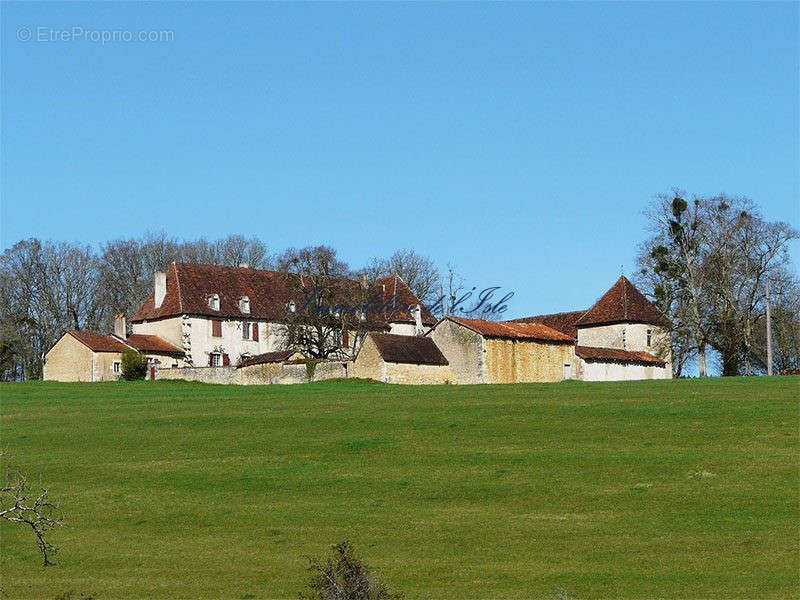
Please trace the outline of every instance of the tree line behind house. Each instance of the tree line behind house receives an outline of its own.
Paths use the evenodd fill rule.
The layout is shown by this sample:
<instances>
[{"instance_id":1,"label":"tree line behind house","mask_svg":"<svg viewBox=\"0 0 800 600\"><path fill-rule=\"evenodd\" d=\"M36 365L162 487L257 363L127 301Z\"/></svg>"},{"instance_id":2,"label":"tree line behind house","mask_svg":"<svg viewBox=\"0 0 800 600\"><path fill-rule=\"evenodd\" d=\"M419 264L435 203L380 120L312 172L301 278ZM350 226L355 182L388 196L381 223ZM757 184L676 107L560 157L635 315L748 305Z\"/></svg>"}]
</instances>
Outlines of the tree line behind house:
<instances>
[{"instance_id":1,"label":"tree line behind house","mask_svg":"<svg viewBox=\"0 0 800 600\"><path fill-rule=\"evenodd\" d=\"M115 312L134 313L152 291L153 272L165 270L172 261L272 269L305 274L315 278L341 277L374 279L398 273L421 301L441 317L464 291L464 279L450 266L442 273L434 261L411 250L399 250L387 258L375 257L364 267L349 266L330 246L315 246L275 252L258 239L235 235L217 240L182 241L163 234L149 234L139 238L113 240L100 246L29 239L20 241L0 255L0 378L7 380L39 379L42 373L42 356L67 329L110 331ZM657 196L645 211L650 235L640 246L636 283L671 322L675 376L683 375L688 364L698 363L701 376L706 374L709 351L716 350L723 375L747 374L766 371L766 284L770 282L771 296L774 370L797 369L800 350L800 285L788 253L789 245L799 234L785 222L769 222L750 199L726 196L685 198L685 194L676 192Z\"/></svg>"}]
</instances>

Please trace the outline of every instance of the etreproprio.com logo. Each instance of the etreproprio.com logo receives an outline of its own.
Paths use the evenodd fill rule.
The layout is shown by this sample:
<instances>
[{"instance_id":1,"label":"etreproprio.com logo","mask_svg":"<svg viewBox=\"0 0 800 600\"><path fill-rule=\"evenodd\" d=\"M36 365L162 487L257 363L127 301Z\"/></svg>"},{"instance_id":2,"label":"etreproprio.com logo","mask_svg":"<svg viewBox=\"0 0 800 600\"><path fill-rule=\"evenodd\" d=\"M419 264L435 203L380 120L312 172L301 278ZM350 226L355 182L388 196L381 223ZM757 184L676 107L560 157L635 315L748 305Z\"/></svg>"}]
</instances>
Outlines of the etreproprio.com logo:
<instances>
[{"instance_id":1,"label":"etreproprio.com logo","mask_svg":"<svg viewBox=\"0 0 800 600\"><path fill-rule=\"evenodd\" d=\"M174 41L174 31L159 29L131 31L126 29L89 29L78 25L67 29L62 29L44 26L39 26L32 29L26 26L17 28L16 38L21 42L53 43L66 42L83 42L98 43L102 45L113 43L161 43Z\"/></svg>"}]
</instances>

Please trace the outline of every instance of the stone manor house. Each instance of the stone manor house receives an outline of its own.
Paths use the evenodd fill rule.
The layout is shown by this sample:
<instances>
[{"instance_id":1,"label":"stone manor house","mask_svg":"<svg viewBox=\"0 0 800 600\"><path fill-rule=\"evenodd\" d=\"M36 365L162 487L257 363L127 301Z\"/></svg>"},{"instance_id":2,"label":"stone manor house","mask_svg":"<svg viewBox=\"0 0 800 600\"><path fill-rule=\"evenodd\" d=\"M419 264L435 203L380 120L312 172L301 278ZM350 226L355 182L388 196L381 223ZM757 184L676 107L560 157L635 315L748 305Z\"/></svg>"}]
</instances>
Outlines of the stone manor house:
<instances>
[{"instance_id":1,"label":"stone manor house","mask_svg":"<svg viewBox=\"0 0 800 600\"><path fill-rule=\"evenodd\" d=\"M166 272L155 273L153 292L130 319L130 332L125 315L116 315L114 334L69 331L47 352L43 378L62 381L102 381L119 379L122 353L133 348L148 357L148 379L182 379L221 383L294 383L336 377L363 377L391 383L449 383L462 384L560 381L566 379L594 381L668 378L672 376L668 324L654 307L624 275L587 310L533 316L504 322L448 316L437 321L397 274L371 282L338 280L338 285L363 287L364 295L376 298L392 310L364 312L360 317L368 333L360 340L344 326L329 360L313 360L287 342L287 321L303 300L298 291L309 285L298 275L241 267L172 263Z\"/></svg>"}]
</instances>

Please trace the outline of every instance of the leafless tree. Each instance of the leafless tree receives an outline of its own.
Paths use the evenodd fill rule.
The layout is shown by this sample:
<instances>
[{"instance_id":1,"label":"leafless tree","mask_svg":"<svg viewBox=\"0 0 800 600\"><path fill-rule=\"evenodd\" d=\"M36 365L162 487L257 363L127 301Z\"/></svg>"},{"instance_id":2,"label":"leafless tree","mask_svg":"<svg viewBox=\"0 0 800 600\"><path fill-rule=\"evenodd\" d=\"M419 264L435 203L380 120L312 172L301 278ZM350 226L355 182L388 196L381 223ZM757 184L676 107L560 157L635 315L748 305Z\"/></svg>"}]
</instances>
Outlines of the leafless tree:
<instances>
[{"instance_id":1,"label":"leafless tree","mask_svg":"<svg viewBox=\"0 0 800 600\"><path fill-rule=\"evenodd\" d=\"M429 258L408 249L400 249L387 259L373 258L370 265L364 270L369 279L373 280L395 274L400 276L423 304L428 305L434 303L440 288L441 275L434 262Z\"/></svg>"},{"instance_id":2,"label":"leafless tree","mask_svg":"<svg viewBox=\"0 0 800 600\"><path fill-rule=\"evenodd\" d=\"M653 235L642 247L639 259L640 272L639 281L667 314L674 326L675 339L687 339L682 334L687 333L698 356L701 376L706 374L705 349L709 345L720 351L723 375L752 372L752 351L757 325L764 317L764 285L767 279L781 280L789 264L788 243L799 235L787 223L766 221L752 201L746 198L725 196L698 198L688 203L677 193L658 196L647 212Z\"/></svg>"},{"instance_id":3,"label":"leafless tree","mask_svg":"<svg viewBox=\"0 0 800 600\"><path fill-rule=\"evenodd\" d=\"M326 246L287 249L277 260L278 269L283 272L292 304L287 308L285 328L284 346L288 348L299 348L311 357L324 359L351 356L360 345L374 316L364 309L369 299L370 290L366 281L360 282L353 277L348 264L339 259L335 250Z\"/></svg>"},{"instance_id":4,"label":"leafless tree","mask_svg":"<svg viewBox=\"0 0 800 600\"><path fill-rule=\"evenodd\" d=\"M30 495L26 478L21 473L7 473L4 484L0 490L0 518L13 523L29 527L33 532L44 566L52 565L51 556L56 552L56 548L48 541L47 536L48 532L61 524L60 518L54 515L57 509L48 499L48 490L43 488L38 494Z\"/></svg>"},{"instance_id":5,"label":"leafless tree","mask_svg":"<svg viewBox=\"0 0 800 600\"><path fill-rule=\"evenodd\" d=\"M347 540L333 547L332 555L323 559L309 559L308 569L310 576L308 584L309 592L300 594L300 599L311 600L401 600L402 594L392 591L372 573L364 563L355 553L352 546Z\"/></svg>"}]
</instances>

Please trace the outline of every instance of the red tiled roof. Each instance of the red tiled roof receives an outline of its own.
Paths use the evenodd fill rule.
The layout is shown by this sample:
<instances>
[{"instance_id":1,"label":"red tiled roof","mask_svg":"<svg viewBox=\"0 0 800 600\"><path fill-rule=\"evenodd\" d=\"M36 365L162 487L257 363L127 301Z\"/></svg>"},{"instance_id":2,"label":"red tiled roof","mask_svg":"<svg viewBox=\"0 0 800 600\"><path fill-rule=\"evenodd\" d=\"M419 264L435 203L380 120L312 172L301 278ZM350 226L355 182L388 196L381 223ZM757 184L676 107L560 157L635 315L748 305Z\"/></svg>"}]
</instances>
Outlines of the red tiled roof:
<instances>
[{"instance_id":1,"label":"red tiled roof","mask_svg":"<svg viewBox=\"0 0 800 600\"><path fill-rule=\"evenodd\" d=\"M653 304L647 300L635 286L626 277L622 276L615 283L576 323L577 327L622 322L644 323L658 325L667 325L666 321Z\"/></svg>"},{"instance_id":2,"label":"red tiled roof","mask_svg":"<svg viewBox=\"0 0 800 600\"><path fill-rule=\"evenodd\" d=\"M142 352L170 354L176 354L183 355L185 352L157 335L139 334L131 334L125 340L126 343Z\"/></svg>"},{"instance_id":3,"label":"red tiled roof","mask_svg":"<svg viewBox=\"0 0 800 600\"><path fill-rule=\"evenodd\" d=\"M577 310L579 311L562 312L558 313L538 315L511 320L510 323L530 323L534 322L543 324L572 337L577 339L577 329L575 324L587 310Z\"/></svg>"},{"instance_id":4,"label":"red tiled roof","mask_svg":"<svg viewBox=\"0 0 800 600\"><path fill-rule=\"evenodd\" d=\"M116 338L110 335L106 335L85 331L68 331L67 333L95 352L123 352L129 348Z\"/></svg>"},{"instance_id":5,"label":"red tiled roof","mask_svg":"<svg viewBox=\"0 0 800 600\"><path fill-rule=\"evenodd\" d=\"M576 355L586 360L607 361L652 364L664 367L665 361L649 353L641 351L631 351L619 349L581 346L576 346Z\"/></svg>"},{"instance_id":6,"label":"red tiled roof","mask_svg":"<svg viewBox=\"0 0 800 600\"><path fill-rule=\"evenodd\" d=\"M237 368L263 364L282 362L286 360L299 351L296 350L285 350L281 351L270 352L252 356L241 361Z\"/></svg>"},{"instance_id":7,"label":"red tiled roof","mask_svg":"<svg viewBox=\"0 0 800 600\"><path fill-rule=\"evenodd\" d=\"M464 326L484 336L513 339L533 340L562 343L566 342L574 343L574 338L557 330L537 322L526 323L506 322L496 322L477 319L470 319L448 315L447 319Z\"/></svg>"},{"instance_id":8,"label":"red tiled roof","mask_svg":"<svg viewBox=\"0 0 800 600\"><path fill-rule=\"evenodd\" d=\"M375 281L374 285L376 289L380 288L382 292L384 303L388 303L394 298L396 299L394 303L400 306L410 306L416 304L420 304L421 308L421 319L423 324L431 326L436 324L437 320L421 303L401 277L396 275L380 278ZM413 315L409 311L399 310L392 313L388 317L389 322L403 322L414 323Z\"/></svg>"},{"instance_id":9,"label":"red tiled roof","mask_svg":"<svg viewBox=\"0 0 800 600\"><path fill-rule=\"evenodd\" d=\"M432 365L447 365L448 362L438 347L431 338L425 337L378 333L370 333L369 336L375 344L384 361L396 363Z\"/></svg>"},{"instance_id":10,"label":"red tiled roof","mask_svg":"<svg viewBox=\"0 0 800 600\"><path fill-rule=\"evenodd\" d=\"M294 274L258 269L199 264L172 263L166 273L166 295L160 307L154 307L154 294L151 294L131 319L132 323L186 314L226 318L250 318L281 322L285 320L287 302L294 300L299 309L303 304L304 297L297 297L299 289L310 293L313 287L311 280ZM388 277L373 283L367 291L367 299L375 298L383 304L391 300L396 291L397 304L418 304L418 300L401 278ZM406 311L398 311L390 315L373 311L367 311L367 323L374 328L387 328L390 321L413 322L413 316ZM361 283L348 279L332 279L329 286L341 288L343 297L355 296L344 292L354 290ZM242 313L239 308L239 300L245 296L250 299L250 313ZM213 294L218 294L220 299L220 311L210 309L208 301ZM422 315L423 323L434 325L435 319L423 306Z\"/></svg>"}]
</instances>

